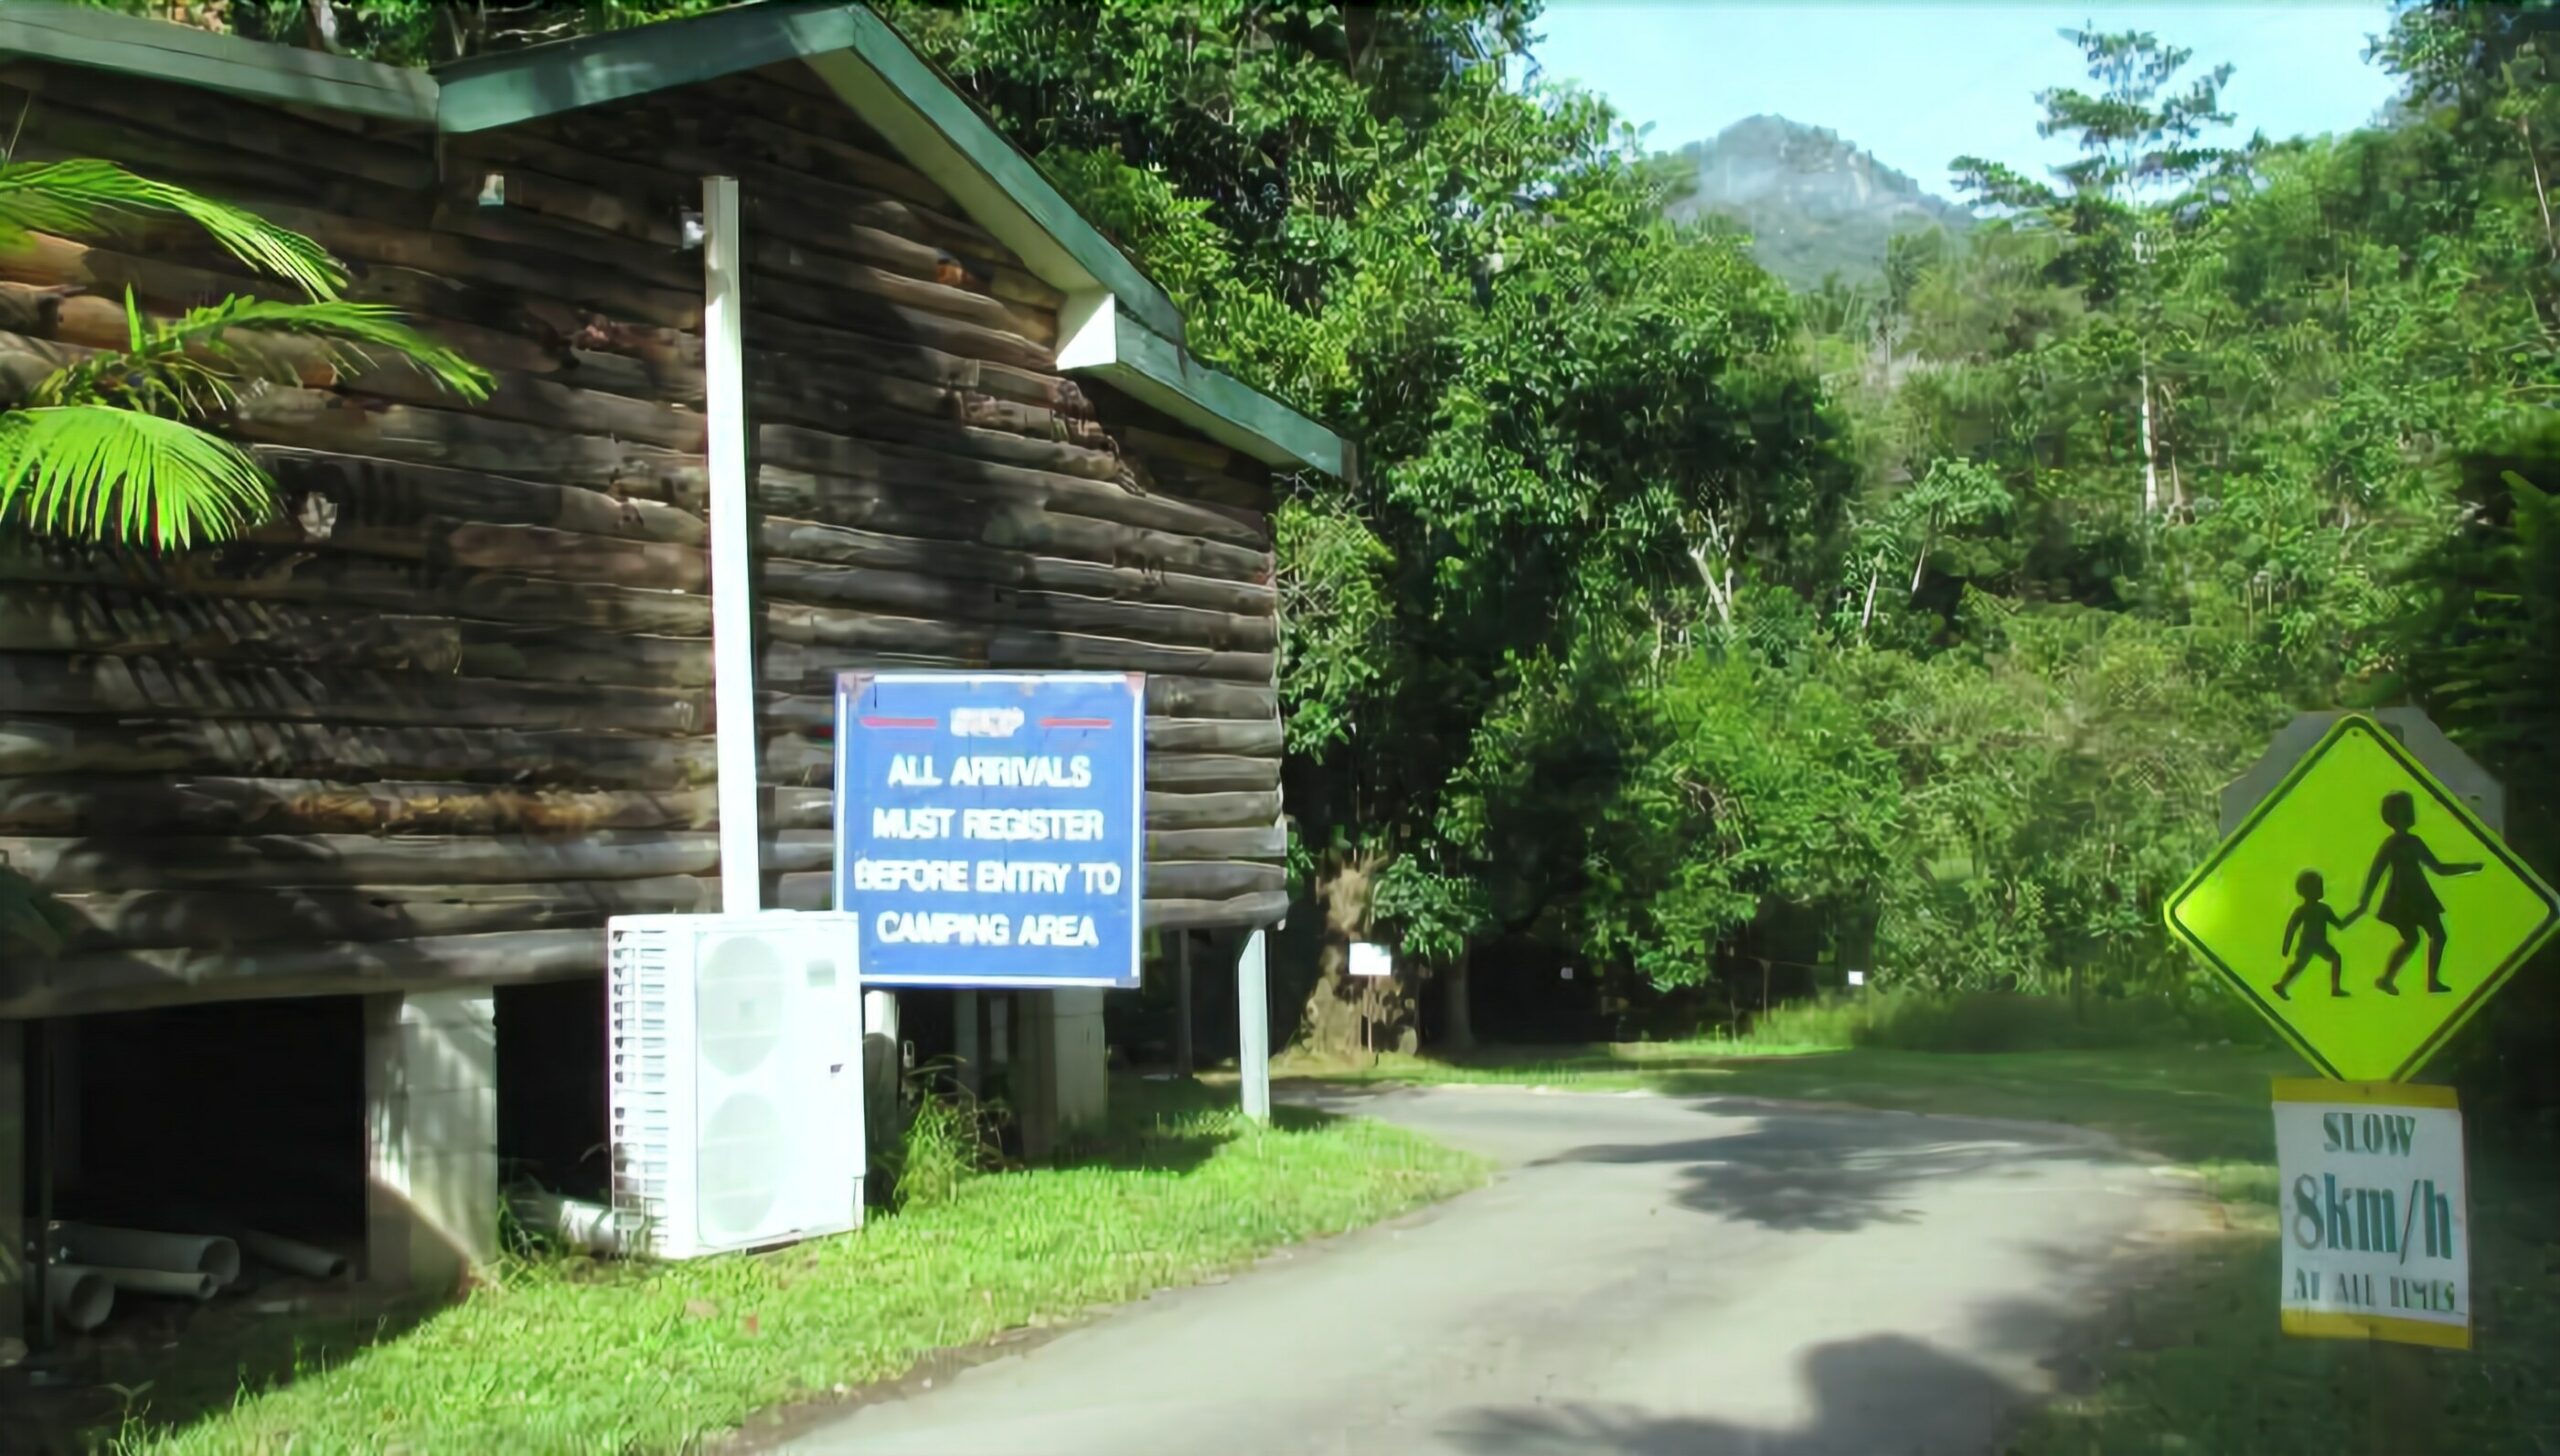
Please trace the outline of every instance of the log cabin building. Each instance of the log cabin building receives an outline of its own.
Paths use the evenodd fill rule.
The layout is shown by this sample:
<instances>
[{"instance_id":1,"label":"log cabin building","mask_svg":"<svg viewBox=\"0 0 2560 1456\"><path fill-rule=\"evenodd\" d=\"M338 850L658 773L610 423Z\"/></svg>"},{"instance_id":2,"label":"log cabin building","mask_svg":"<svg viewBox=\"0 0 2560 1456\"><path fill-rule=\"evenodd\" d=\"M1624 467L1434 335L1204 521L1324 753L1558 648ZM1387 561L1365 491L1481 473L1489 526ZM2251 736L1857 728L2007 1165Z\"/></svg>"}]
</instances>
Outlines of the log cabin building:
<instances>
[{"instance_id":1,"label":"log cabin building","mask_svg":"<svg viewBox=\"0 0 2560 1456\"><path fill-rule=\"evenodd\" d=\"M1147 673L1147 927L1249 931L1285 911L1271 509L1275 476L1350 470L1343 440L1192 358L1175 306L885 23L858 4L767 3L417 72L90 11L0 4L0 86L22 159L97 157L240 204L317 240L347 265L350 297L385 302L495 375L487 400L467 403L400 364L310 360L299 386L252 390L223 424L278 481L280 511L244 541L179 554L71 549L0 527L0 866L34 887L60 941L0 940L0 1285L32 1220L77 1202L95 1218L138 1217L163 1196L364 1249L378 1277L422 1279L488 1248L499 1158L543 1141L549 1104L601 1099L603 923L611 914L721 908L716 698L753 706L759 872L766 906L829 904L832 675L860 665L1116 669ZM122 334L122 294L157 315L237 293L291 295L189 230L157 227L0 243L0 370L14 389ZM714 499L725 469L743 477L754 680L714 692Z\"/></svg>"}]
</instances>

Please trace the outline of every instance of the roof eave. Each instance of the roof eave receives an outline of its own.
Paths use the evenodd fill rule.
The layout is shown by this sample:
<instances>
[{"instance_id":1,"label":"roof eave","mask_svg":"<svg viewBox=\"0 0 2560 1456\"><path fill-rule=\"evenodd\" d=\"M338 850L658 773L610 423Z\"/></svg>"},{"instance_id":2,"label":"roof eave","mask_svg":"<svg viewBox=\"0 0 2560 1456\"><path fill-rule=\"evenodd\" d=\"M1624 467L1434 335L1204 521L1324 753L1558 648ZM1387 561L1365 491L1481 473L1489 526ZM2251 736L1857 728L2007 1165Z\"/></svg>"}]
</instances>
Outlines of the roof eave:
<instances>
[{"instance_id":1,"label":"roof eave","mask_svg":"<svg viewBox=\"0 0 2560 1456\"><path fill-rule=\"evenodd\" d=\"M0 4L0 58L25 58L120 74L137 75L264 101L309 106L432 128L438 120L438 84L433 78L412 70L218 34L176 24L53 3L7 0Z\"/></svg>"},{"instance_id":2,"label":"roof eave","mask_svg":"<svg viewBox=\"0 0 2560 1456\"><path fill-rule=\"evenodd\" d=\"M1355 478L1356 456L1349 442L1290 407L1197 360L1181 347L1148 329L1106 293L1072 295L1061 312L1058 366L1067 374L1098 379L1220 443L1282 470L1312 469L1347 481Z\"/></svg>"},{"instance_id":3,"label":"roof eave","mask_svg":"<svg viewBox=\"0 0 2560 1456\"><path fill-rule=\"evenodd\" d=\"M756 3L701 16L540 46L449 66L437 72L443 95L440 123L446 132L486 131L570 110L692 84L797 58L809 65L866 125L885 136L1021 258L1033 274L1065 292L1107 288L1158 332L1180 339L1184 321L1168 297L1060 195L1035 163L891 27L864 5L843 3Z\"/></svg>"}]
</instances>

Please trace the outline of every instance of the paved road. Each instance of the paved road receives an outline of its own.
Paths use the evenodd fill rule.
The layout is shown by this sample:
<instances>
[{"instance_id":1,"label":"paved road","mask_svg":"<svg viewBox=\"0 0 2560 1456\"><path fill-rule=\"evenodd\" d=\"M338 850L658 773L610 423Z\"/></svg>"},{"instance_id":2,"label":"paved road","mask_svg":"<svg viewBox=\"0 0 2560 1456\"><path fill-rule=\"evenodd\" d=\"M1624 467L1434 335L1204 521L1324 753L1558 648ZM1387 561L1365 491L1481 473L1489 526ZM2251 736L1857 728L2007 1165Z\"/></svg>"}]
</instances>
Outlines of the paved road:
<instances>
[{"instance_id":1,"label":"paved road","mask_svg":"<svg viewBox=\"0 0 2560 1456\"><path fill-rule=\"evenodd\" d=\"M2056 1128L1708 1099L1447 1089L1302 1095L1301 1100L1390 1120L1502 1159L1509 1169L1491 1187L1395 1223L1267 1261L1227 1283L1159 1295L1017 1355L972 1366L907 1399L860 1407L807 1434L789 1450L872 1456L1203 1456L1601 1456L1892 1456L1988 1452L2017 1403L2051 1390L2111 1282L2121 1285L2145 1250L2201 1218L2191 1187L2094 1138Z\"/></svg>"}]
</instances>

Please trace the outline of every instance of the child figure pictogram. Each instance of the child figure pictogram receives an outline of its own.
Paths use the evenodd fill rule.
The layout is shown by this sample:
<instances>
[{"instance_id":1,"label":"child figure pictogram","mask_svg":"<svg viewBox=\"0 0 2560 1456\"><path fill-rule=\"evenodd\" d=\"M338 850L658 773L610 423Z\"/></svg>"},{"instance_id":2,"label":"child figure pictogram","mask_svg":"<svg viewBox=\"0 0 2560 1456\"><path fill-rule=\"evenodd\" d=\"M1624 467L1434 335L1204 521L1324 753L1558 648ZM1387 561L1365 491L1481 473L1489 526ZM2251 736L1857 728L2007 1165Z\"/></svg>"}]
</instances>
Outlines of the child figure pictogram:
<instances>
[{"instance_id":1,"label":"child figure pictogram","mask_svg":"<svg viewBox=\"0 0 2560 1456\"><path fill-rule=\"evenodd\" d=\"M2291 964L2272 989L2280 999L2289 999L2288 988L2315 955L2328 961L2332 997L2346 997L2341 982L2343 965L2341 955L2329 942L2329 930L2347 923L2325 904L2325 882L2318 872L2306 869L2298 875L2295 889L2303 902L2288 920L2284 933L2282 951L2294 955Z\"/></svg>"}]
</instances>

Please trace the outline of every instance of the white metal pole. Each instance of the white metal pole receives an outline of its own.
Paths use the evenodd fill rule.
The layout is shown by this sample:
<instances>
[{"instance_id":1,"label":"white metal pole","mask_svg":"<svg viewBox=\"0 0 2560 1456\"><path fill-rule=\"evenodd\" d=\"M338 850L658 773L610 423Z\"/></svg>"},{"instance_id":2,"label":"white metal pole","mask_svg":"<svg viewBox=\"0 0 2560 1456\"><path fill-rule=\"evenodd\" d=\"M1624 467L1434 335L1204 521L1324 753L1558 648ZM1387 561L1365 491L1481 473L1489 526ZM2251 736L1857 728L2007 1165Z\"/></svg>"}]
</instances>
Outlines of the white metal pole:
<instances>
[{"instance_id":1,"label":"white metal pole","mask_svg":"<svg viewBox=\"0 0 2560 1456\"><path fill-rule=\"evenodd\" d=\"M743 377L743 254L737 180L710 176L703 182L705 379L710 497L709 523L722 911L732 913L759 910L761 886L758 809L759 765L755 712L754 627L747 469L748 420Z\"/></svg>"},{"instance_id":2,"label":"white metal pole","mask_svg":"<svg viewBox=\"0 0 2560 1456\"><path fill-rule=\"evenodd\" d=\"M1258 928L1250 933L1238 962L1237 985L1240 1038L1239 1063L1243 1111L1248 1118L1260 1122L1270 1121L1269 1056L1266 932Z\"/></svg>"}]
</instances>

